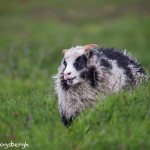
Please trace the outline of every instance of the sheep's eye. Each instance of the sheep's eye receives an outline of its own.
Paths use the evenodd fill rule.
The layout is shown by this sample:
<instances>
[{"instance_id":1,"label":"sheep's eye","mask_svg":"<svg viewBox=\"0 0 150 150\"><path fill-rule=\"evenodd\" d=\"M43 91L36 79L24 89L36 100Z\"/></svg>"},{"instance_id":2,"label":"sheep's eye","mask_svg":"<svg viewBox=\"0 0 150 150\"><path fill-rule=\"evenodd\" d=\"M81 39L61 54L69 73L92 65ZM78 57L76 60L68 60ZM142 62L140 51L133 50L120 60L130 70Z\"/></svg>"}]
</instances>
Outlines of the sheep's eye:
<instances>
[{"instance_id":1,"label":"sheep's eye","mask_svg":"<svg viewBox=\"0 0 150 150\"><path fill-rule=\"evenodd\" d=\"M64 58L63 64L64 64L66 68L67 65L67 63Z\"/></svg>"},{"instance_id":2,"label":"sheep's eye","mask_svg":"<svg viewBox=\"0 0 150 150\"><path fill-rule=\"evenodd\" d=\"M79 71L86 67L87 61L87 59L85 55L83 55L79 57L75 60L74 64L74 68L75 67L77 71Z\"/></svg>"}]
</instances>

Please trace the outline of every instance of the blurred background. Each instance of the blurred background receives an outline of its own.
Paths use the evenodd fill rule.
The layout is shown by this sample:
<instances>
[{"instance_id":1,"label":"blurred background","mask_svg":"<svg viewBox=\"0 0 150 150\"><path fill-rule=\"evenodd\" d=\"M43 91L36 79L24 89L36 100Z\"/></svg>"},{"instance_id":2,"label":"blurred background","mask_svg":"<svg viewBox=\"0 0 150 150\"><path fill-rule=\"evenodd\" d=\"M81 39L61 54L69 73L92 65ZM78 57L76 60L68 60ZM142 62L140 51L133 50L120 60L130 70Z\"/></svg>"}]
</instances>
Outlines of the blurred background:
<instances>
[{"instance_id":1,"label":"blurred background","mask_svg":"<svg viewBox=\"0 0 150 150\"><path fill-rule=\"evenodd\" d=\"M8 142L12 141L21 142L27 142L36 149L47 149L47 145L53 149L66 148L67 144L70 143L69 148L75 147L76 143L67 142L69 141L76 142L77 140L82 141L82 135L79 139L82 128L75 133L76 139L74 139L73 132L66 131L61 123L57 106L56 96L54 93L54 88L51 76L57 73L57 69L63 56L61 55L62 50L74 46L92 43L100 46L113 47L120 49L126 49L139 59L142 65L148 70L150 62L150 0L113 0L109 1L103 0L49 0L0 0L0 101L1 105L0 110L0 142ZM108 137L112 138L116 133L113 132L115 128L112 128L112 135L108 130L108 136L106 136L106 142ZM127 142L128 142L128 134L122 132ZM142 139L139 135L133 134L137 137ZM106 132L100 133L103 136ZM118 124L116 120L115 126ZM121 137L117 137L118 141ZM144 133L141 129L141 133ZM70 135L68 138L68 132ZM97 131L99 132L99 127ZM68 141L65 140L66 137Z\"/></svg>"},{"instance_id":2,"label":"blurred background","mask_svg":"<svg viewBox=\"0 0 150 150\"><path fill-rule=\"evenodd\" d=\"M13 78L30 78L34 79L44 77L48 78L49 75L57 72L57 68L60 62L62 49L69 48L72 46L93 43L110 47L115 47L121 49L126 49L136 55L147 68L149 64L150 34L150 4L149 0L115 0L111 1L99 0L86 0L78 1L80 0L73 1L67 0L63 1L57 0L42 0L44 1L36 0L1 0L0 9L0 73L0 78L4 77Z\"/></svg>"}]
</instances>

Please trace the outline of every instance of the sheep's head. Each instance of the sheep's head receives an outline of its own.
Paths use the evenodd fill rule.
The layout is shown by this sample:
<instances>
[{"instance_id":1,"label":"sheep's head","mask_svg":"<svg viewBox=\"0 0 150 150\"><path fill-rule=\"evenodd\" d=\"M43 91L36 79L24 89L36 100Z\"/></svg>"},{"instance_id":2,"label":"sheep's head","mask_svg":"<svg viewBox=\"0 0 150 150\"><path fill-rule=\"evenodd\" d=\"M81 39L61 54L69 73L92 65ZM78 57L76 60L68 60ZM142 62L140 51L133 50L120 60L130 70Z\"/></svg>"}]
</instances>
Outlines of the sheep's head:
<instances>
[{"instance_id":1,"label":"sheep's head","mask_svg":"<svg viewBox=\"0 0 150 150\"><path fill-rule=\"evenodd\" d=\"M84 46L78 46L70 48L72 49L65 50L63 51L64 55L63 64L62 64L64 68L63 75L63 77L66 82L69 86L73 86L77 84L82 82L83 80L80 76L83 71L87 68L88 58L86 54L90 49L93 49L97 47L97 45L93 44L89 44Z\"/></svg>"}]
</instances>

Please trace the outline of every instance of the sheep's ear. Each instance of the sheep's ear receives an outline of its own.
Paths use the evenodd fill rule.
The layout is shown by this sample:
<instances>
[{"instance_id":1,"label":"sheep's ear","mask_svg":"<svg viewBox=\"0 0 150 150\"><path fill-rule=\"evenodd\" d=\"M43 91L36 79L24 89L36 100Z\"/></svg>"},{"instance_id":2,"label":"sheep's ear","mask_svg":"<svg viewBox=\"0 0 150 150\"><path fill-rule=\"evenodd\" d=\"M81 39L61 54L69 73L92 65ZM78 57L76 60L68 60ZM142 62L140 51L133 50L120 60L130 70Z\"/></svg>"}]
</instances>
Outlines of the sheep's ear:
<instances>
[{"instance_id":1,"label":"sheep's ear","mask_svg":"<svg viewBox=\"0 0 150 150\"><path fill-rule=\"evenodd\" d=\"M89 44L84 46L83 45L83 50L86 52L91 49L97 48L99 46L95 44Z\"/></svg>"},{"instance_id":2,"label":"sheep's ear","mask_svg":"<svg viewBox=\"0 0 150 150\"><path fill-rule=\"evenodd\" d=\"M63 56L64 54L65 56L65 53L69 50L65 49L62 51Z\"/></svg>"}]
</instances>

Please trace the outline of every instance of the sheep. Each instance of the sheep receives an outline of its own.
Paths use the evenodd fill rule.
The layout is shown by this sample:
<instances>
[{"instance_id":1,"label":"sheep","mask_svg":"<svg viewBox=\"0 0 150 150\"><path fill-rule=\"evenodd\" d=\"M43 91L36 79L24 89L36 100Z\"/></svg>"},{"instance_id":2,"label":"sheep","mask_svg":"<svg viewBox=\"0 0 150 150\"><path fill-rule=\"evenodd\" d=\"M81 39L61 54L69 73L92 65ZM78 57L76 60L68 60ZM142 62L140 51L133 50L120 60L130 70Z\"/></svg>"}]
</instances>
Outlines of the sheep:
<instances>
[{"instance_id":1,"label":"sheep","mask_svg":"<svg viewBox=\"0 0 150 150\"><path fill-rule=\"evenodd\" d=\"M61 118L65 126L69 126L76 117L83 111L88 107L96 105L98 97L108 95L114 92L117 92L121 90L130 86L137 86L143 81L147 79L147 77L144 70L137 60L133 59L130 54L123 50L117 50L113 48L98 47L96 44L90 44L83 46L76 46L69 49L63 51L64 57L58 70L58 74L54 76L55 84L55 90L58 97L58 101Z\"/></svg>"}]
</instances>

